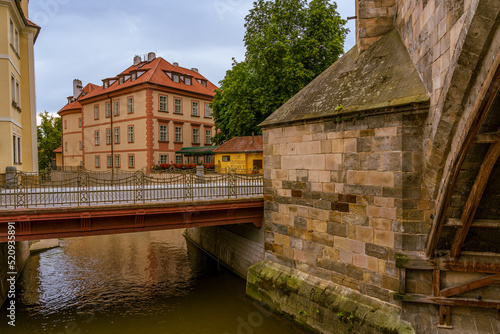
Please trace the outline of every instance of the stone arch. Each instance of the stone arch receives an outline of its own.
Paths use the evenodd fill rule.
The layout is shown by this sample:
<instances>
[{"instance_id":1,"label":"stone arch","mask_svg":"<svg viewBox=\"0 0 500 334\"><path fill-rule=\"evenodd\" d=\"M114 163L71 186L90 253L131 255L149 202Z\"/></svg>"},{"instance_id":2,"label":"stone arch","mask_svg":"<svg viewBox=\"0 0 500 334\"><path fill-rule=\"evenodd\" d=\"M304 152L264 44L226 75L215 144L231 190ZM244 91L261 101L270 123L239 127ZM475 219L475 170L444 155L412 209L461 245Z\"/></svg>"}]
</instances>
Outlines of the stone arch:
<instances>
[{"instance_id":1,"label":"stone arch","mask_svg":"<svg viewBox=\"0 0 500 334\"><path fill-rule=\"evenodd\" d=\"M426 143L426 149L424 183L436 202L436 213L430 234L426 253L429 257L434 255L436 241L439 237L444 221L450 198L458 172L462 163L472 136L475 136L474 127L481 116L485 104L495 88L500 70L500 3L488 0L479 0L475 11L470 11L467 15L456 50L438 103L430 121L431 125Z\"/></svg>"}]
</instances>

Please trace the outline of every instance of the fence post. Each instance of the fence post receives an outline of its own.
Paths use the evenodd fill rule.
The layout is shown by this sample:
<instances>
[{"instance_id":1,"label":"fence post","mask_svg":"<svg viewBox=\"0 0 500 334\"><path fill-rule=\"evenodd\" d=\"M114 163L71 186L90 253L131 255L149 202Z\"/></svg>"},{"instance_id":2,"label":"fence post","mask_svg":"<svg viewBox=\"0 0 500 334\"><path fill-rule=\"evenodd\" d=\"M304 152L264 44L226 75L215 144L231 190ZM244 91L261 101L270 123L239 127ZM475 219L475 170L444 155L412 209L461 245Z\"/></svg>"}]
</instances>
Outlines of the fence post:
<instances>
[{"instance_id":1,"label":"fence post","mask_svg":"<svg viewBox=\"0 0 500 334\"><path fill-rule=\"evenodd\" d=\"M16 167L8 166L10 167L6 167L6 181L5 185L6 189L13 189L17 187L17 182L18 184L17 177L17 169Z\"/></svg>"}]
</instances>

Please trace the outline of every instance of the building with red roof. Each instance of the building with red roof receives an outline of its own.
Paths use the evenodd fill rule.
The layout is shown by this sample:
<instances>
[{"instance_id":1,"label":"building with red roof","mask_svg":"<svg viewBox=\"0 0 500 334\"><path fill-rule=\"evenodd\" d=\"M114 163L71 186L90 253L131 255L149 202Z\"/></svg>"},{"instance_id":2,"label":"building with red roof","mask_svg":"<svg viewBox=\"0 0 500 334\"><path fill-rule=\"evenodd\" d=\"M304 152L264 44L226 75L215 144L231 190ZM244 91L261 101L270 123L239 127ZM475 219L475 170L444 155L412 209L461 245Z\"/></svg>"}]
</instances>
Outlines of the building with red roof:
<instances>
[{"instance_id":1,"label":"building with red roof","mask_svg":"<svg viewBox=\"0 0 500 334\"><path fill-rule=\"evenodd\" d=\"M261 136L256 136L234 137L224 143L215 149L214 149L216 169L223 171L232 169L233 170L247 172L252 172L256 171L261 172L263 168L263 137Z\"/></svg>"},{"instance_id":2,"label":"building with red roof","mask_svg":"<svg viewBox=\"0 0 500 334\"><path fill-rule=\"evenodd\" d=\"M114 77L103 79L101 87L90 83L84 88L79 80L74 81L74 95L68 98L68 104L59 111L63 125L63 162L65 167L81 166L88 170L105 170L109 168L120 168L124 170L136 170L162 163L183 163L183 156L175 153L185 147L211 146L214 126L209 105L215 94L216 86L199 73L196 68L187 69L158 57L152 52L143 58L139 56L134 57L133 65Z\"/></svg>"}]
</instances>

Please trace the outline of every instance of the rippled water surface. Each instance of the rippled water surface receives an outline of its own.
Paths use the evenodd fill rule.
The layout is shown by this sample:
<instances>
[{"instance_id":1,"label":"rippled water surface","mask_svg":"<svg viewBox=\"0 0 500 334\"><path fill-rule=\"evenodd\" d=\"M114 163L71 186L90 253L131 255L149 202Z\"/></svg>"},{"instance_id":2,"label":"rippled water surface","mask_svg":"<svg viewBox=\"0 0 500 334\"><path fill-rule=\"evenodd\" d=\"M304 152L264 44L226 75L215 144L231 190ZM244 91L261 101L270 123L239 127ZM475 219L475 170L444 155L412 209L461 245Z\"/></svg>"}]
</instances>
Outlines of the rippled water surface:
<instances>
[{"instance_id":1,"label":"rippled water surface","mask_svg":"<svg viewBox=\"0 0 500 334\"><path fill-rule=\"evenodd\" d=\"M167 231L67 239L62 241L62 247L50 250L31 257L18 283L16 329L7 326L5 304L1 309L0 333L57 333L196 333L216 334L303 333L264 310L245 297L245 281L224 269L218 270L217 263L209 258L195 247L187 244L180 230Z\"/></svg>"}]
</instances>

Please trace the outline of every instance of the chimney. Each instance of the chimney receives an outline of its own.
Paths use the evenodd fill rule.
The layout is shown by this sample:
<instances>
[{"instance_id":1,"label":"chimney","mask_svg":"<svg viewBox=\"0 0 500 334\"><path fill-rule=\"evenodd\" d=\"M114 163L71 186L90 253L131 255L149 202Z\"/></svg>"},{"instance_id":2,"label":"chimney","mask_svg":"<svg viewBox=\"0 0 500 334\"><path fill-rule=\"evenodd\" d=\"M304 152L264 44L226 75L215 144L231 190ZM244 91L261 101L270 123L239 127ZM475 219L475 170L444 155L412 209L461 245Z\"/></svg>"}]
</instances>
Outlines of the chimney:
<instances>
[{"instance_id":1,"label":"chimney","mask_svg":"<svg viewBox=\"0 0 500 334\"><path fill-rule=\"evenodd\" d=\"M83 90L82 81L77 79L74 79L73 84L73 99L76 100L81 94Z\"/></svg>"},{"instance_id":2,"label":"chimney","mask_svg":"<svg viewBox=\"0 0 500 334\"><path fill-rule=\"evenodd\" d=\"M384 35L395 27L396 5L394 0L378 1L380 0L356 0L356 14L357 18L356 23L356 42L358 47L358 51L361 52L367 49Z\"/></svg>"},{"instance_id":3,"label":"chimney","mask_svg":"<svg viewBox=\"0 0 500 334\"><path fill-rule=\"evenodd\" d=\"M179 63L177 62L173 62L173 66L174 66L178 67L179 65Z\"/></svg>"},{"instance_id":4,"label":"chimney","mask_svg":"<svg viewBox=\"0 0 500 334\"><path fill-rule=\"evenodd\" d=\"M133 60L133 65L136 66L140 64L141 62L141 56L136 55Z\"/></svg>"},{"instance_id":5,"label":"chimney","mask_svg":"<svg viewBox=\"0 0 500 334\"><path fill-rule=\"evenodd\" d=\"M198 73L199 73L198 68L191 68L191 71Z\"/></svg>"},{"instance_id":6,"label":"chimney","mask_svg":"<svg viewBox=\"0 0 500 334\"><path fill-rule=\"evenodd\" d=\"M148 55L148 61L150 62L154 60L155 58L156 60L156 54L153 52L149 52Z\"/></svg>"}]
</instances>

